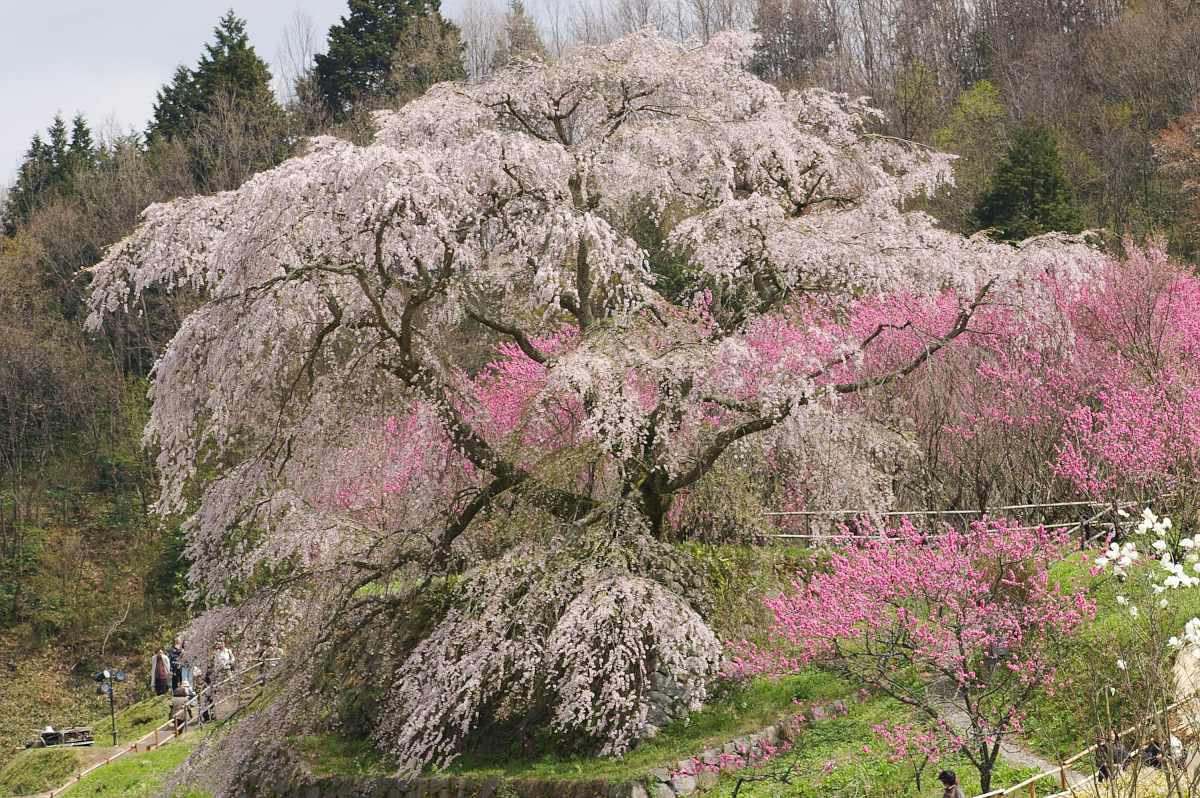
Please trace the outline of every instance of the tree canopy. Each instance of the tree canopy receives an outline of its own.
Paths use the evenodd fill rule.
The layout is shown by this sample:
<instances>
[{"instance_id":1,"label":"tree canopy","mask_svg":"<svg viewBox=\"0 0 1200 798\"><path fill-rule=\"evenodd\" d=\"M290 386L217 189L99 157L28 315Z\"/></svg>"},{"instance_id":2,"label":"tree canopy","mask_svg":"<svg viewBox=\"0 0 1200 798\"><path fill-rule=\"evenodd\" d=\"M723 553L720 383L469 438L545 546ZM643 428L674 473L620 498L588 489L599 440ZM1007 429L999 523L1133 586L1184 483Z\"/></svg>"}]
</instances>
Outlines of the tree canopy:
<instances>
[{"instance_id":1,"label":"tree canopy","mask_svg":"<svg viewBox=\"0 0 1200 798\"><path fill-rule=\"evenodd\" d=\"M536 23L525 11L524 4L521 0L510 0L509 9L504 18L502 30L500 32L493 57L493 68L503 66L517 60L542 59L546 58L546 49L538 33Z\"/></svg>"},{"instance_id":2,"label":"tree canopy","mask_svg":"<svg viewBox=\"0 0 1200 798\"><path fill-rule=\"evenodd\" d=\"M439 0L349 0L349 13L329 29L326 53L316 55L316 77L319 90L331 111L340 116L346 114L359 102L373 98L395 96L396 92L394 68L397 48L406 38L421 30L419 20L428 17L435 21L433 42L455 30L451 24L441 18Z\"/></svg>"},{"instance_id":3,"label":"tree canopy","mask_svg":"<svg viewBox=\"0 0 1200 798\"><path fill-rule=\"evenodd\" d=\"M1051 231L1079 232L1082 228L1079 210L1063 172L1056 143L1050 131L1037 123L1026 123L1014 133L1012 142L992 179L990 187L978 200L973 213L974 228L992 231L993 236L1000 240L1017 241Z\"/></svg>"},{"instance_id":4,"label":"tree canopy","mask_svg":"<svg viewBox=\"0 0 1200 798\"><path fill-rule=\"evenodd\" d=\"M389 651L393 680L379 737L410 770L454 757L490 709L550 712L554 727L617 754L649 732L650 688L636 679L622 696L570 691L623 678L653 660L692 664L673 673L680 702L695 704L717 660L697 607L653 577L659 542L684 533L677 520L714 471L768 461L809 472L807 490L887 504L890 478L878 461L902 442L855 410L854 397L903 381L967 333L978 310L994 301L1035 308L1049 301L1027 277L1051 269L1072 275L1095 256L1062 236L1036 239L1016 248L948 233L903 204L947 179L950 159L927 149L866 132L875 112L861 101L818 89L785 95L746 72L749 38L725 33L696 50L641 32L552 64L519 63L478 85L441 85L395 112L377 112L378 134L368 147L322 136L306 152L230 192L150 207L140 228L93 270L92 324L100 324L151 286L195 288L208 298L185 321L156 368L149 436L159 447L162 513L186 512L194 589L220 608L198 622L199 637L288 597L303 603L315 635L334 635L351 613L375 614L401 599L358 592L369 583L407 584L418 594L443 574L462 573L462 604L420 639ZM595 593L638 595L662 613L597 623ZM814 440L846 439L835 469L805 458ZM660 291L652 264L666 251L680 264L670 292ZM538 676L548 667L563 675L549 684ZM648 214L660 234L643 234Z\"/></svg>"},{"instance_id":5,"label":"tree canopy","mask_svg":"<svg viewBox=\"0 0 1200 798\"><path fill-rule=\"evenodd\" d=\"M178 66L171 81L159 90L147 132L147 138L168 140L192 134L201 117L214 111L224 99L232 98L242 106L261 109L266 113L279 113L272 91L270 69L250 44L245 21L230 10L220 18L213 32L213 41L205 45L204 52L194 69Z\"/></svg>"},{"instance_id":6,"label":"tree canopy","mask_svg":"<svg viewBox=\"0 0 1200 798\"><path fill-rule=\"evenodd\" d=\"M49 141L43 141L41 135L35 133L18 169L16 180L6 199L2 217L5 235L13 235L18 227L27 221L34 210L49 197L70 191L76 173L94 165L97 153L90 129L84 117L78 114L72 119L70 134L60 113L55 116L47 132Z\"/></svg>"}]
</instances>

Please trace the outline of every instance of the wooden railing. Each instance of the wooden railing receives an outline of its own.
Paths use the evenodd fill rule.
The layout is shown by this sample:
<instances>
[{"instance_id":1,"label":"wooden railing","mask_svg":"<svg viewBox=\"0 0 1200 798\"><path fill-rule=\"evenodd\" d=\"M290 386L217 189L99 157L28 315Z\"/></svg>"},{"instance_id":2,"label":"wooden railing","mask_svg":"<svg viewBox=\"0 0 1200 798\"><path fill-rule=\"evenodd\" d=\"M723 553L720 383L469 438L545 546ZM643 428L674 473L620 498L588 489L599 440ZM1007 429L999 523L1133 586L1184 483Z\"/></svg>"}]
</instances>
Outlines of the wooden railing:
<instances>
[{"instance_id":1,"label":"wooden railing","mask_svg":"<svg viewBox=\"0 0 1200 798\"><path fill-rule=\"evenodd\" d=\"M1075 795L1076 791L1085 788L1097 779L1094 771L1082 780L1073 784L1068 784L1067 773L1073 764L1096 751L1097 745L1092 745L1063 761L1056 767L1031 776L1015 785L990 791L976 796L973 798L998 798L1015 795L1024 791L1029 798L1035 798L1037 785L1041 782L1052 779L1057 780L1060 791L1048 798L1063 798ZM1169 724L1169 714L1186 705L1200 700L1200 696L1193 695L1188 698L1178 701L1161 710L1142 719L1139 723L1119 732L1117 736L1123 737L1135 733L1159 717L1166 716Z\"/></svg>"},{"instance_id":2,"label":"wooden railing","mask_svg":"<svg viewBox=\"0 0 1200 798\"><path fill-rule=\"evenodd\" d=\"M830 533L815 533L807 528L810 519L851 519L859 517L963 519L989 517L1004 517L1008 514L1033 510L1075 508L1092 511L1088 517L1079 520L1027 526L1020 529L1035 529L1039 527L1063 530L1069 535L1080 533L1080 547L1085 547L1087 543L1119 527L1137 525L1138 519L1121 517L1120 513L1139 506L1136 502L1065 501L1038 504L1001 505L980 510L972 509L932 510L928 509L875 512L864 509L815 510L793 511L774 511L762 513L764 517L781 518L795 517L806 520L806 532L800 533L777 533L765 535L769 539L787 539L831 541L851 539L866 540L869 536L858 534ZM1087 529L1100 525L1105 530L1088 536ZM933 532L928 537L941 537L942 533Z\"/></svg>"},{"instance_id":3,"label":"wooden railing","mask_svg":"<svg viewBox=\"0 0 1200 798\"><path fill-rule=\"evenodd\" d=\"M200 714L198 710L190 720L186 716L186 709L200 709L201 698L213 697L212 707L215 707L221 689L228 685L238 682L257 671L260 677L254 682L260 685L264 683L264 677L269 666L274 665L277 660L258 660L218 682L208 685L189 699L185 709L185 717L182 723L177 722L173 713L168 720L136 740L127 747L123 747L105 759L95 763L73 775L69 781L45 794L45 798L54 798L90 774L131 753L139 751L145 752L150 751L182 735L187 727L200 724Z\"/></svg>"}]
</instances>

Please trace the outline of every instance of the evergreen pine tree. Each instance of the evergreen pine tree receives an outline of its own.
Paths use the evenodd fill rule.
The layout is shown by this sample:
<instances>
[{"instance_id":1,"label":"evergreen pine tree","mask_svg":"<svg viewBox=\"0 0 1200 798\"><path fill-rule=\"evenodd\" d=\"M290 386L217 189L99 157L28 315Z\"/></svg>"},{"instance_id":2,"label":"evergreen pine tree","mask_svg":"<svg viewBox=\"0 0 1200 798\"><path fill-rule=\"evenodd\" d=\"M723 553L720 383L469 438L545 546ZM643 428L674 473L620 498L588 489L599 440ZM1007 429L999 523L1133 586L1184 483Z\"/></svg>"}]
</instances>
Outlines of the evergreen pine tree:
<instances>
[{"instance_id":1,"label":"evergreen pine tree","mask_svg":"<svg viewBox=\"0 0 1200 798\"><path fill-rule=\"evenodd\" d=\"M192 124L199 104L197 97L195 78L191 70L181 65L176 70L170 82L159 89L153 108L153 115L147 131L147 139L153 141L157 139L170 140L185 134Z\"/></svg>"},{"instance_id":2,"label":"evergreen pine tree","mask_svg":"<svg viewBox=\"0 0 1200 798\"><path fill-rule=\"evenodd\" d=\"M68 153L69 141L67 129L61 113L55 115L48 131L49 140L48 144L50 163L49 185L53 186L63 184L68 177L69 165Z\"/></svg>"},{"instance_id":3,"label":"evergreen pine tree","mask_svg":"<svg viewBox=\"0 0 1200 798\"><path fill-rule=\"evenodd\" d=\"M14 234L19 226L25 222L36 207L45 191L51 186L54 167L52 149L44 142L39 134L35 133L18 170L16 180L6 199L3 215L3 225L5 234L10 236Z\"/></svg>"},{"instance_id":4,"label":"evergreen pine tree","mask_svg":"<svg viewBox=\"0 0 1200 798\"><path fill-rule=\"evenodd\" d=\"M271 74L268 66L257 54L249 41L245 21L229 10L218 21L212 42L205 45L205 51L194 70L181 66L176 69L171 82L159 90L147 136L151 140L158 138L169 140L190 134L201 116L212 111L219 98L233 98L238 105L261 114L278 114L279 110L270 86Z\"/></svg>"},{"instance_id":5,"label":"evergreen pine tree","mask_svg":"<svg viewBox=\"0 0 1200 798\"><path fill-rule=\"evenodd\" d=\"M343 117L351 112L356 104L375 98L395 95L397 89L393 82L395 52L407 25L414 19L439 11L440 3L436 0L348 0L349 13L329 29L327 53L316 55L316 79L324 101L335 115Z\"/></svg>"},{"instance_id":6,"label":"evergreen pine tree","mask_svg":"<svg viewBox=\"0 0 1200 798\"><path fill-rule=\"evenodd\" d=\"M535 21L526 12L522 0L510 0L508 12L505 17L504 26L500 34L493 60L493 68L497 68L518 60L546 60L546 48L538 33Z\"/></svg>"},{"instance_id":7,"label":"evergreen pine tree","mask_svg":"<svg viewBox=\"0 0 1200 798\"><path fill-rule=\"evenodd\" d=\"M231 9L221 17L214 31L214 41L207 45L194 73L198 110L202 113L210 109L215 96L223 92L244 103L268 105L275 102L270 88L271 74L267 65L256 53L248 38L245 20L237 17Z\"/></svg>"},{"instance_id":8,"label":"evergreen pine tree","mask_svg":"<svg viewBox=\"0 0 1200 798\"><path fill-rule=\"evenodd\" d=\"M70 192L77 172L95 165L95 149L90 130L82 116L77 114L73 120L70 134L61 113L55 115L44 140L39 132L34 134L18 170L15 182L7 195L0 217L5 235L13 235L19 226L28 221L32 212L51 196Z\"/></svg>"},{"instance_id":9,"label":"evergreen pine tree","mask_svg":"<svg viewBox=\"0 0 1200 798\"><path fill-rule=\"evenodd\" d=\"M71 136L67 156L69 163L69 171L72 176L79 171L91 168L95 165L97 153L92 134L85 118L80 114L76 114L72 122Z\"/></svg>"},{"instance_id":10,"label":"evergreen pine tree","mask_svg":"<svg viewBox=\"0 0 1200 798\"><path fill-rule=\"evenodd\" d=\"M1050 132L1041 125L1029 123L1018 129L1006 154L993 177L990 189L981 196L972 214L974 230L986 229L996 240L1017 241L1051 231L1078 232L1082 229L1080 213L1063 172L1056 143Z\"/></svg>"}]
</instances>

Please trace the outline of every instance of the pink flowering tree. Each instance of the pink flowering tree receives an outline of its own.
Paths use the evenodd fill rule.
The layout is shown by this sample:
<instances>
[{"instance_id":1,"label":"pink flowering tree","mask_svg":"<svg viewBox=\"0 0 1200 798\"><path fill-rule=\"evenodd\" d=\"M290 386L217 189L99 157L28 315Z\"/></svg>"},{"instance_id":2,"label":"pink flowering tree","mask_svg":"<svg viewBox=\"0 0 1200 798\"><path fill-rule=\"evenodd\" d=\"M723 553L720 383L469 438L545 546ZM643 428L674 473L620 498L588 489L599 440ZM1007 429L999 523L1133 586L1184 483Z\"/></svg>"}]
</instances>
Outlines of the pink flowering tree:
<instances>
[{"instance_id":1,"label":"pink flowering tree","mask_svg":"<svg viewBox=\"0 0 1200 798\"><path fill-rule=\"evenodd\" d=\"M997 304L981 310L973 319L970 345L951 348L928 366L926 380L912 381L871 399L871 412L876 414L901 401L916 433L923 493L951 506L976 506L1083 498L1105 502L1118 499L1178 507L1180 519L1193 517L1200 440L1200 283L1188 265L1174 261L1153 241L1144 249L1127 244L1123 255L1103 258L1084 279L1058 272L1039 275L1035 280L1046 302L1022 303L1020 311Z\"/></svg>"},{"instance_id":2,"label":"pink flowering tree","mask_svg":"<svg viewBox=\"0 0 1200 798\"><path fill-rule=\"evenodd\" d=\"M1023 709L1038 692L1056 687L1053 646L1095 612L1084 592L1067 593L1051 583L1048 570L1067 541L1043 529L1026 529L1001 520L975 523L966 531L929 535L906 523L885 536L833 555L828 569L797 578L791 591L767 602L775 617L774 631L787 646L783 661L821 662L855 683L868 685L911 707L940 740L939 747L953 742L979 772L982 790L987 791L1004 736L1021 729Z\"/></svg>"},{"instance_id":3,"label":"pink flowering tree","mask_svg":"<svg viewBox=\"0 0 1200 798\"><path fill-rule=\"evenodd\" d=\"M930 723L920 724L897 722L873 725L872 730L887 746L889 762L906 762L911 766L916 789L919 793L922 788L922 778L925 771L931 765L936 767L939 762L962 748L965 742L943 718Z\"/></svg>"},{"instance_id":4,"label":"pink flowering tree","mask_svg":"<svg viewBox=\"0 0 1200 798\"><path fill-rule=\"evenodd\" d=\"M746 71L751 39L728 33L695 50L642 32L550 64L516 64L481 84L443 84L397 111L379 113L373 144L319 137L299 156L229 192L149 207L141 226L92 270L91 325L134 307L145 290L192 289L202 298L156 364L147 439L157 448L162 512L184 514L195 597L222 609L203 629L216 629L250 613L269 626L287 617L292 651L364 658L384 692L379 742L410 770L453 758L488 721L539 713L615 755L657 728L652 676L663 673L683 706L699 705L720 654L697 601L656 576L690 493L719 497L720 478L767 456L810 482L808 494L852 483L878 504L891 501L881 452L902 447L892 426L862 412L861 397L907 380L970 336L975 315L994 302L1033 310L1048 299L1027 278L1053 270L1084 274L1094 254L1073 240L1051 236L1014 247L950 234L905 203L949 179L949 157L869 132L878 114L861 100L817 90L783 94ZM817 468L805 450L831 434L845 441L835 468ZM418 594L446 589L449 605L414 619ZM358 647L335 637L347 626L387 639Z\"/></svg>"},{"instance_id":5,"label":"pink flowering tree","mask_svg":"<svg viewBox=\"0 0 1200 798\"><path fill-rule=\"evenodd\" d=\"M1078 359L1089 367L1089 401L1080 401L1070 410L1054 468L1083 494L1097 497L1118 495L1163 504L1168 493L1187 519L1198 505L1195 491L1200 469L1200 309L1200 282L1186 265L1171 260L1159 244L1144 249L1128 247L1126 259L1111 262L1081 289L1071 310L1073 325L1079 330Z\"/></svg>"}]
</instances>

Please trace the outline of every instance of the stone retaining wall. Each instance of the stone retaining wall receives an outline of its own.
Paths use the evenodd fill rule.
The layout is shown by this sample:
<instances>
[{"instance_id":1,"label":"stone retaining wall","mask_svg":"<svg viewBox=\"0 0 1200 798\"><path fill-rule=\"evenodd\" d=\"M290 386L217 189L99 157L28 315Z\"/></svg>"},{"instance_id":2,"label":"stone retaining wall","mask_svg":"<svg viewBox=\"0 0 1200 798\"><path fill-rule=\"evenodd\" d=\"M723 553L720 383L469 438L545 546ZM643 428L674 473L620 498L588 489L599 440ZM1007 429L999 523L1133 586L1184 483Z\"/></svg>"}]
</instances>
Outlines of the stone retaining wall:
<instances>
[{"instance_id":1,"label":"stone retaining wall","mask_svg":"<svg viewBox=\"0 0 1200 798\"><path fill-rule=\"evenodd\" d=\"M298 798L680 798L714 786L722 771L734 771L765 762L789 750L805 726L849 711L845 701L837 700L825 703L810 704L793 716L754 733L736 738L719 747L712 747L677 763L677 767L655 769L645 778L634 782L614 783L603 781L509 779L460 776L429 777L406 781L390 778L340 777L311 778L301 785L291 783L261 787L259 795Z\"/></svg>"}]
</instances>

